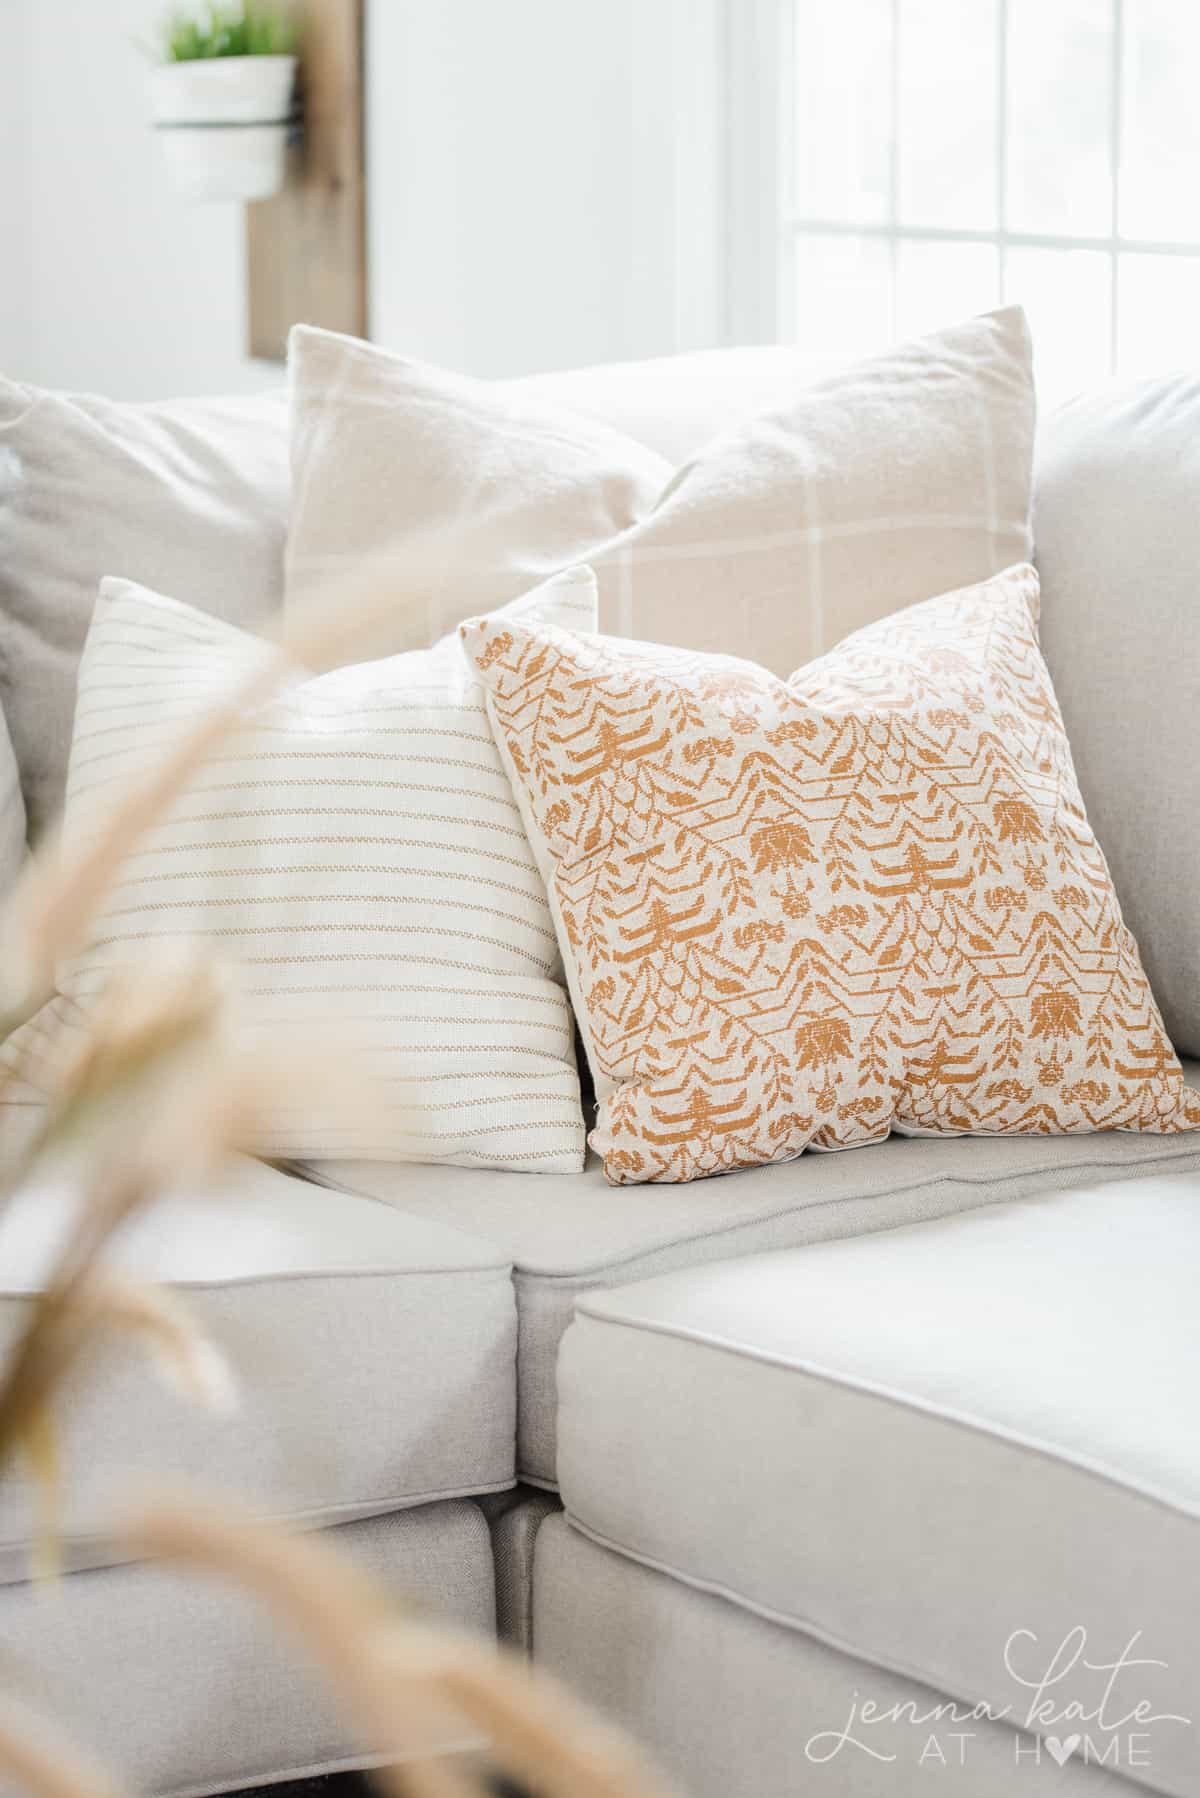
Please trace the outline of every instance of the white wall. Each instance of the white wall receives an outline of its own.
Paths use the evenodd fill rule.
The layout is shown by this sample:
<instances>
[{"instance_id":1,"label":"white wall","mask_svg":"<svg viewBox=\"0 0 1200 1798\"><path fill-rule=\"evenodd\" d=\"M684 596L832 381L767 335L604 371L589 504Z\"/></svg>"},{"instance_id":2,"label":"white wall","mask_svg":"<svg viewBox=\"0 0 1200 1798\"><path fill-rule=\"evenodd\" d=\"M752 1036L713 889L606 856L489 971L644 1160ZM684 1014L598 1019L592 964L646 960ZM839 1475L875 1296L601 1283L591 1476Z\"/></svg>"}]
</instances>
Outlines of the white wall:
<instances>
[{"instance_id":1,"label":"white wall","mask_svg":"<svg viewBox=\"0 0 1200 1798\"><path fill-rule=\"evenodd\" d=\"M0 0L0 6L25 13L26 150L23 172L31 221L26 295L29 323L23 340L0 339L0 364L11 373L38 383L138 397L252 387L278 380L277 371L249 363L243 353L243 221L238 207L181 206L168 185L146 119L146 61L136 44L149 38L165 7L158 0Z\"/></svg>"},{"instance_id":2,"label":"white wall","mask_svg":"<svg viewBox=\"0 0 1200 1798\"><path fill-rule=\"evenodd\" d=\"M721 159L715 102L720 0L368 0L368 150L372 336L395 347L486 375L662 353L717 340L719 319L714 232ZM134 40L149 38L166 0L0 0L0 22L14 51L0 71L0 243L17 245L0 282L0 369L37 383L137 397L250 388L278 381L279 370L244 357L244 215L237 205L189 206L172 194L146 122L145 67Z\"/></svg>"},{"instance_id":3,"label":"white wall","mask_svg":"<svg viewBox=\"0 0 1200 1798\"><path fill-rule=\"evenodd\" d=\"M720 7L712 0L468 0L438 5L376 0L369 14L370 94L368 140L373 335L381 341L482 374L498 375L665 353L715 340L717 326L713 234L720 156L714 89Z\"/></svg>"}]
</instances>

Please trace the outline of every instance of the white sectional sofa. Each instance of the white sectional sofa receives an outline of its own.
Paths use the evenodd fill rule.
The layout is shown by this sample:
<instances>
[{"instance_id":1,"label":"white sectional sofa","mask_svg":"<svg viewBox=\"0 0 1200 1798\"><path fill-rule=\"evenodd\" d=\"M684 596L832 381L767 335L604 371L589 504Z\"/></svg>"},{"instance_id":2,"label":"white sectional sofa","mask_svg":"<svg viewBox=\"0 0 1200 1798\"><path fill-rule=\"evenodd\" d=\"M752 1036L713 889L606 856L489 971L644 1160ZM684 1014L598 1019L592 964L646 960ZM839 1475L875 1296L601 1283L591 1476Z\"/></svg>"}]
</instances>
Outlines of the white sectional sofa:
<instances>
[{"instance_id":1,"label":"white sectional sofa","mask_svg":"<svg viewBox=\"0 0 1200 1798\"><path fill-rule=\"evenodd\" d=\"M408 1166L338 1168L339 1189L379 1198L407 1214L494 1242L512 1263L520 1324L517 1358L517 1472L533 1485L557 1486L557 1361L560 1342L580 1302L594 1292L714 1263L949 1216L981 1206L1123 1178L1200 1166L1200 1151L1189 1137L1142 1140L1112 1132L1094 1137L935 1141L894 1137L867 1155L816 1156L676 1188L607 1188L597 1163L580 1176L556 1177L552 1204L537 1176L513 1176L510 1194L486 1171ZM1193 1083L1200 1079L1200 1069L1188 1064Z\"/></svg>"},{"instance_id":2,"label":"white sectional sofa","mask_svg":"<svg viewBox=\"0 0 1200 1798\"><path fill-rule=\"evenodd\" d=\"M29 1583L27 1496L13 1479L0 1484L0 1656L19 1682L147 1793L198 1795L364 1762L295 1653L232 1595L119 1559L105 1533L122 1476L160 1470L246 1496L275 1516L329 1531L383 1581L475 1629L506 1633L641 1735L692 1798L912 1798L935 1787L973 1798L1043 1790L1086 1798L1146 1789L1184 1798L1200 1785L1200 1446L1200 1314L1193 1299L1200 1241L1200 1148L1197 1137L1102 1136L901 1140L676 1187L607 1188L598 1167L555 1177L425 1165L324 1164L323 1184L248 1162L223 1193L174 1194L121 1247L131 1266L179 1286L242 1374L246 1402L232 1419L200 1418L160 1394L135 1356L117 1350L69 1393L65 1435L67 1580L49 1604ZM1127 639L1173 646L1159 668L1164 743L1194 717L1200 636L1193 591L1200 560L1200 483L1180 513L1186 458L1144 445L1165 405L1175 431L1200 414L1187 383L1129 413L1098 399L1046 428L1043 636L1127 914L1138 923L1137 875L1147 853L1167 882L1200 857L1194 812L1167 843L1116 817L1108 843L1103 785L1124 753L1153 775L1154 745L1123 740L1112 710L1130 655L1107 631L1114 585L1135 581ZM802 372L790 351L759 351L546 379L547 390L634 433L673 458ZM0 1219L0 1353L15 1340L71 1197L49 1186L26 1191ZM1180 896L1182 947L1142 940L1167 1020L1186 1016L1195 901ZM1131 1659L1098 1716L1105 1676L1076 1662L1034 1708L1038 1675L1081 1627L1092 1662ZM1120 525L1121 480L1138 496Z\"/></svg>"},{"instance_id":3,"label":"white sectional sofa","mask_svg":"<svg viewBox=\"0 0 1200 1798\"><path fill-rule=\"evenodd\" d=\"M691 1791L920 1793L935 1766L953 1791L1019 1792L1023 1774L1056 1791L1109 1789L1115 1774L1174 1795L1196 1790L1200 1748L1194 1721L1200 1456L1180 1423L1194 1403L1197 1329L1190 1299L1200 1230L1200 1183L1194 1170L1052 1191L929 1222L658 1278L580 1301L559 1359L558 1468L567 1517L538 1540L533 1637L537 1653L657 1742ZM1136 1664L1111 1675L1097 1669L1125 1654ZM683 1642L684 1672L661 1649Z\"/></svg>"}]
</instances>

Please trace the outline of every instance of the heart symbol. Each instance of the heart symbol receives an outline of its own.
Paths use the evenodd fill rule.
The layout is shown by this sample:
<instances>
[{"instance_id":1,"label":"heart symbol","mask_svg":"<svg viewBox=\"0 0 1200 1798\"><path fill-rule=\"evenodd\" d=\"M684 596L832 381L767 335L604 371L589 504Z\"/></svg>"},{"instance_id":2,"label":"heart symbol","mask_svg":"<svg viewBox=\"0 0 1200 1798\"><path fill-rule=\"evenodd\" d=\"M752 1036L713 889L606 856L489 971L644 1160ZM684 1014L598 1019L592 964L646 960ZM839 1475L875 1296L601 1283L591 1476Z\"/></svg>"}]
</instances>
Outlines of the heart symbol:
<instances>
[{"instance_id":1,"label":"heart symbol","mask_svg":"<svg viewBox=\"0 0 1200 1798\"><path fill-rule=\"evenodd\" d=\"M1074 1733L1062 1740L1054 1735L1048 1735L1043 1738L1045 1747L1061 1769L1080 1744L1081 1738L1078 1733Z\"/></svg>"}]
</instances>

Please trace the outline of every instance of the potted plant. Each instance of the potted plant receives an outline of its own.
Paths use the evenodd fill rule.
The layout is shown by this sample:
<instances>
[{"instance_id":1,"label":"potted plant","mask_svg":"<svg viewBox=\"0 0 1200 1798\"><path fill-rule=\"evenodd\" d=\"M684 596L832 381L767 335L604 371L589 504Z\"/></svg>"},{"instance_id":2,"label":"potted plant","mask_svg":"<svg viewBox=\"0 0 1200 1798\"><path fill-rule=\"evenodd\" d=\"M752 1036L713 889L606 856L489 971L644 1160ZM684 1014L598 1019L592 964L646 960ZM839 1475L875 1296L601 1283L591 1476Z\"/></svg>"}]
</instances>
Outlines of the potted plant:
<instances>
[{"instance_id":1,"label":"potted plant","mask_svg":"<svg viewBox=\"0 0 1200 1798\"><path fill-rule=\"evenodd\" d=\"M151 109L174 181L194 198L257 200L276 192L283 182L296 83L298 29L289 11L256 3L220 4L215 1L202 9L172 13L164 23L158 60L151 76Z\"/></svg>"}]
</instances>

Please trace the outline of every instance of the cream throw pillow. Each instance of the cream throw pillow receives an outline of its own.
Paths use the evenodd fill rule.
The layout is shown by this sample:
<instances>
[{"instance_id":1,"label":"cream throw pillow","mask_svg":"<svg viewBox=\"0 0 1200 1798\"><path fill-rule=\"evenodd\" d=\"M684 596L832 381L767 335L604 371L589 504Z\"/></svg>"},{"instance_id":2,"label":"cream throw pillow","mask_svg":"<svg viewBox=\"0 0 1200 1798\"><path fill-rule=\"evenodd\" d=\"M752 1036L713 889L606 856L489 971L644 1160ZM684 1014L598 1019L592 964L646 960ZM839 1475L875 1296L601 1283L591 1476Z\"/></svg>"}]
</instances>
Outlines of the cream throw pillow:
<instances>
[{"instance_id":1,"label":"cream throw pillow","mask_svg":"<svg viewBox=\"0 0 1200 1798\"><path fill-rule=\"evenodd\" d=\"M1036 636L1037 575L1024 565L986 583L917 605L864 629L784 683L748 661L483 619L463 628L468 653L488 685L488 710L545 877L600 1103L593 1143L614 1182L674 1181L906 1133L992 1135L1200 1129L1200 1098L1188 1094L1079 794L1065 733Z\"/></svg>"},{"instance_id":2,"label":"cream throw pillow","mask_svg":"<svg viewBox=\"0 0 1200 1798\"><path fill-rule=\"evenodd\" d=\"M366 1122L284 1108L259 1152L299 1160L335 1157L430 1161L552 1172L581 1168L584 1142L570 1009L545 894L486 719L481 689L454 635L430 649L295 682L199 770L186 797L125 863L88 951L61 969L54 1017L71 1025L114 969L162 938L197 934L217 938L238 968L255 1024L269 1042L328 1041L358 1054L387 1100ZM69 834L94 830L109 803L154 757L184 719L210 703L264 654L263 642L195 610L123 581L105 581L82 662L65 825ZM505 609L504 620L589 630L595 623L595 583L586 569L562 577ZM7 1045L35 1051L52 1020L43 1014Z\"/></svg>"},{"instance_id":3,"label":"cream throw pillow","mask_svg":"<svg viewBox=\"0 0 1200 1798\"><path fill-rule=\"evenodd\" d=\"M289 339L293 503L286 558L286 598L290 605L359 568L364 557L383 551L397 596L396 611L378 641L381 654L426 646L468 616L500 606L566 566L579 564L651 508L672 470L659 456L604 426L507 393L498 386L406 360L355 339L299 325Z\"/></svg>"},{"instance_id":4,"label":"cream throw pillow","mask_svg":"<svg viewBox=\"0 0 1200 1798\"><path fill-rule=\"evenodd\" d=\"M1014 307L952 327L811 385L780 391L777 406L727 431L676 471L630 439L570 413L550 413L519 384L467 381L346 339L298 327L291 341L292 445L296 487L288 551L287 600L371 551L386 551L397 594L393 648L405 647L465 616L468 599L487 611L570 559L591 560L599 580L602 630L714 652L731 644L781 676L859 626L925 596L985 577L1031 554L1029 519L1034 403L1029 337L1022 312Z\"/></svg>"}]
</instances>

